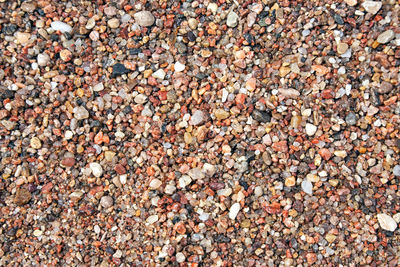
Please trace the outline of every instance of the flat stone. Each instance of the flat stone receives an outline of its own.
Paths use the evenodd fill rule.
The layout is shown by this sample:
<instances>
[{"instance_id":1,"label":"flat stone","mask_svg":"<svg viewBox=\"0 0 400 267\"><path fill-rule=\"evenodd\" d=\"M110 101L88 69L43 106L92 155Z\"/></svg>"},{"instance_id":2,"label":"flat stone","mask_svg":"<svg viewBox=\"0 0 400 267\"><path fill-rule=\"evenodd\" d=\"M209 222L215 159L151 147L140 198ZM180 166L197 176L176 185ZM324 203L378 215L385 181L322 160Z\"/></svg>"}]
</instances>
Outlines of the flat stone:
<instances>
[{"instance_id":1,"label":"flat stone","mask_svg":"<svg viewBox=\"0 0 400 267\"><path fill-rule=\"evenodd\" d=\"M151 181L149 185L150 189L153 189L154 190L159 188L162 184L162 182L158 179L155 179L151 180Z\"/></svg>"},{"instance_id":2,"label":"flat stone","mask_svg":"<svg viewBox=\"0 0 400 267\"><path fill-rule=\"evenodd\" d=\"M99 82L101 83L97 83L95 86L94 85L92 89L94 90L92 91L98 92L103 90L104 88L104 87L103 83Z\"/></svg>"},{"instance_id":3,"label":"flat stone","mask_svg":"<svg viewBox=\"0 0 400 267\"><path fill-rule=\"evenodd\" d=\"M313 187L311 182L307 180L304 180L303 182L302 180L301 187L304 193L305 192L307 194L312 195L312 189Z\"/></svg>"},{"instance_id":4,"label":"flat stone","mask_svg":"<svg viewBox=\"0 0 400 267\"><path fill-rule=\"evenodd\" d=\"M361 5L367 12L372 14L374 15L380 10L382 6L382 2L376 1L364 1Z\"/></svg>"},{"instance_id":5,"label":"flat stone","mask_svg":"<svg viewBox=\"0 0 400 267\"><path fill-rule=\"evenodd\" d=\"M397 227L397 222L390 216L382 213L377 215L378 221L382 229L386 230L387 231L391 231L391 232L395 231Z\"/></svg>"},{"instance_id":6,"label":"flat stone","mask_svg":"<svg viewBox=\"0 0 400 267\"><path fill-rule=\"evenodd\" d=\"M239 17L235 12L231 11L228 15L227 17L227 21L226 23L228 27L236 27L238 22Z\"/></svg>"},{"instance_id":7,"label":"flat stone","mask_svg":"<svg viewBox=\"0 0 400 267\"><path fill-rule=\"evenodd\" d=\"M146 220L146 221L148 224L152 224L158 221L159 218L158 215L153 215L149 216Z\"/></svg>"},{"instance_id":8,"label":"flat stone","mask_svg":"<svg viewBox=\"0 0 400 267\"><path fill-rule=\"evenodd\" d=\"M147 98L148 99L146 95L142 94L138 94L134 99L135 103L139 104L143 104L147 102Z\"/></svg>"},{"instance_id":9,"label":"flat stone","mask_svg":"<svg viewBox=\"0 0 400 267\"><path fill-rule=\"evenodd\" d=\"M93 29L95 27L96 23L95 19L92 17L93 18L89 18L86 24L85 28L89 30Z\"/></svg>"},{"instance_id":10,"label":"flat stone","mask_svg":"<svg viewBox=\"0 0 400 267\"><path fill-rule=\"evenodd\" d=\"M308 123L307 123L305 127L306 133L309 136L313 136L316 132L317 131L317 127L315 125Z\"/></svg>"},{"instance_id":11,"label":"flat stone","mask_svg":"<svg viewBox=\"0 0 400 267\"><path fill-rule=\"evenodd\" d=\"M378 36L377 41L382 44L386 44L387 43L393 39L394 39L395 35L393 30L388 30L382 33Z\"/></svg>"},{"instance_id":12,"label":"flat stone","mask_svg":"<svg viewBox=\"0 0 400 267\"><path fill-rule=\"evenodd\" d=\"M230 115L230 113L222 109L218 109L216 110L215 110L214 114L217 120L223 120L229 117Z\"/></svg>"},{"instance_id":13,"label":"flat stone","mask_svg":"<svg viewBox=\"0 0 400 267\"><path fill-rule=\"evenodd\" d=\"M136 22L139 26L146 27L152 26L154 24L155 20L155 19L151 12L147 11L141 11L139 12L134 14L134 18Z\"/></svg>"},{"instance_id":14,"label":"flat stone","mask_svg":"<svg viewBox=\"0 0 400 267\"><path fill-rule=\"evenodd\" d=\"M55 31L61 31L63 33L71 33L72 31L72 27L69 25L63 22L59 21L55 21L51 23L51 28Z\"/></svg>"},{"instance_id":15,"label":"flat stone","mask_svg":"<svg viewBox=\"0 0 400 267\"><path fill-rule=\"evenodd\" d=\"M101 165L98 163L93 162L89 164L90 170L91 168L92 174L96 177L101 177L103 173L103 169Z\"/></svg>"},{"instance_id":16,"label":"flat stone","mask_svg":"<svg viewBox=\"0 0 400 267\"><path fill-rule=\"evenodd\" d=\"M126 74L130 72L131 72L131 70L126 68L125 65L124 65L120 63L115 63L117 64L113 65L112 73L112 77L114 78L121 75Z\"/></svg>"},{"instance_id":17,"label":"flat stone","mask_svg":"<svg viewBox=\"0 0 400 267\"><path fill-rule=\"evenodd\" d=\"M235 220L235 219L239 212L241 207L239 203L234 203L231 207L229 211L229 217L231 220Z\"/></svg>"}]
</instances>

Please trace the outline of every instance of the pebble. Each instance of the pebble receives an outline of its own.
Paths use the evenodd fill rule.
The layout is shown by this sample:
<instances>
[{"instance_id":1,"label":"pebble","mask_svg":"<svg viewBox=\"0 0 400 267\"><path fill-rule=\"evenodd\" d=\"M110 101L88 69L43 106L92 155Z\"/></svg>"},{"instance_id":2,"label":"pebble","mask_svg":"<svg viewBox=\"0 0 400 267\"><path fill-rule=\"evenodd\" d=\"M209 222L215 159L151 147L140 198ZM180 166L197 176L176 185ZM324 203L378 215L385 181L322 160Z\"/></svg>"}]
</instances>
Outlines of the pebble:
<instances>
[{"instance_id":1,"label":"pebble","mask_svg":"<svg viewBox=\"0 0 400 267\"><path fill-rule=\"evenodd\" d=\"M51 24L51 28L55 31L59 31L63 33L71 33L72 31L72 27L69 25L63 22L59 21L53 21Z\"/></svg>"},{"instance_id":2,"label":"pebble","mask_svg":"<svg viewBox=\"0 0 400 267\"><path fill-rule=\"evenodd\" d=\"M381 213L377 215L378 220L381 227L383 229L387 231L391 231L392 232L396 230L397 226L397 222L390 216L386 214Z\"/></svg>"},{"instance_id":3,"label":"pebble","mask_svg":"<svg viewBox=\"0 0 400 267\"><path fill-rule=\"evenodd\" d=\"M354 6L357 5L357 0L345 0L346 4L350 6Z\"/></svg>"},{"instance_id":4,"label":"pebble","mask_svg":"<svg viewBox=\"0 0 400 267\"><path fill-rule=\"evenodd\" d=\"M395 165L393 169L393 172L394 176L400 176L400 165Z\"/></svg>"},{"instance_id":5,"label":"pebble","mask_svg":"<svg viewBox=\"0 0 400 267\"><path fill-rule=\"evenodd\" d=\"M134 14L134 18L137 24L143 27L148 27L153 25L155 21L155 19L151 12L147 11L141 11Z\"/></svg>"},{"instance_id":6,"label":"pebble","mask_svg":"<svg viewBox=\"0 0 400 267\"><path fill-rule=\"evenodd\" d=\"M349 112L346 117L345 120L348 125L356 125L357 121L357 117L355 113L353 112Z\"/></svg>"},{"instance_id":7,"label":"pebble","mask_svg":"<svg viewBox=\"0 0 400 267\"><path fill-rule=\"evenodd\" d=\"M185 255L183 253L179 252L178 252L175 257L176 257L176 261L179 263L183 263L186 259Z\"/></svg>"},{"instance_id":8,"label":"pebble","mask_svg":"<svg viewBox=\"0 0 400 267\"><path fill-rule=\"evenodd\" d=\"M305 181L302 181L301 186L302 189L306 194L311 195L312 195L312 191L313 187L311 182L307 180L303 180Z\"/></svg>"},{"instance_id":9,"label":"pebble","mask_svg":"<svg viewBox=\"0 0 400 267\"><path fill-rule=\"evenodd\" d=\"M369 0L365 1L361 4L364 9L369 13L373 14L374 16L380 10L382 6L382 2L378 1L367 1Z\"/></svg>"},{"instance_id":10,"label":"pebble","mask_svg":"<svg viewBox=\"0 0 400 267\"><path fill-rule=\"evenodd\" d=\"M165 80L164 79L166 75L165 71L161 69L158 70L152 74L153 77L161 80Z\"/></svg>"},{"instance_id":11,"label":"pebble","mask_svg":"<svg viewBox=\"0 0 400 267\"><path fill-rule=\"evenodd\" d=\"M231 220L235 220L235 219L239 212L241 208L241 207L239 203L234 203L231 207L229 211L229 217Z\"/></svg>"},{"instance_id":12,"label":"pebble","mask_svg":"<svg viewBox=\"0 0 400 267\"><path fill-rule=\"evenodd\" d=\"M391 83L384 81L383 81L380 86L379 85L378 92L381 94L386 94L391 92L393 88L393 85Z\"/></svg>"},{"instance_id":13,"label":"pebble","mask_svg":"<svg viewBox=\"0 0 400 267\"><path fill-rule=\"evenodd\" d=\"M313 136L316 132L317 131L317 127L315 125L308 123L307 123L305 127L306 133L309 136Z\"/></svg>"},{"instance_id":14,"label":"pebble","mask_svg":"<svg viewBox=\"0 0 400 267\"><path fill-rule=\"evenodd\" d=\"M31 193L27 189L23 188L19 188L18 190L17 188L16 194L14 200L15 204L21 206L26 204L30 201L32 197Z\"/></svg>"},{"instance_id":15,"label":"pebble","mask_svg":"<svg viewBox=\"0 0 400 267\"><path fill-rule=\"evenodd\" d=\"M107 196L103 196L100 201L100 205L104 208L107 209L113 206L113 202L114 202L112 198L113 197Z\"/></svg>"},{"instance_id":16,"label":"pebble","mask_svg":"<svg viewBox=\"0 0 400 267\"><path fill-rule=\"evenodd\" d=\"M118 19L117 18L113 18L107 21L109 22L107 22L108 26L112 29L115 29L119 27L120 23Z\"/></svg>"},{"instance_id":17,"label":"pebble","mask_svg":"<svg viewBox=\"0 0 400 267\"><path fill-rule=\"evenodd\" d=\"M190 119L190 123L195 126L203 124L207 119L207 115L202 111L200 110L196 110L192 115Z\"/></svg>"},{"instance_id":18,"label":"pebble","mask_svg":"<svg viewBox=\"0 0 400 267\"><path fill-rule=\"evenodd\" d=\"M101 177L103 173L103 169L101 165L98 163L93 162L89 164L90 170L91 168L92 174L96 177Z\"/></svg>"},{"instance_id":19,"label":"pebble","mask_svg":"<svg viewBox=\"0 0 400 267\"><path fill-rule=\"evenodd\" d=\"M345 43L340 42L337 46L337 50L339 54L344 54L348 49L348 45Z\"/></svg>"},{"instance_id":20,"label":"pebble","mask_svg":"<svg viewBox=\"0 0 400 267\"><path fill-rule=\"evenodd\" d=\"M127 74L132 71L128 69L124 65L120 63L115 63L117 64L113 65L112 73L112 77L116 77L124 74Z\"/></svg>"},{"instance_id":21,"label":"pebble","mask_svg":"<svg viewBox=\"0 0 400 267\"><path fill-rule=\"evenodd\" d=\"M41 230L37 229L35 231L34 229L33 235L36 237L40 237L43 233Z\"/></svg>"},{"instance_id":22,"label":"pebble","mask_svg":"<svg viewBox=\"0 0 400 267\"><path fill-rule=\"evenodd\" d=\"M174 68L175 72L181 72L185 70L185 65L181 63L179 61L174 64Z\"/></svg>"},{"instance_id":23,"label":"pebble","mask_svg":"<svg viewBox=\"0 0 400 267\"><path fill-rule=\"evenodd\" d=\"M385 44L389 42L393 39L394 39L395 35L393 30L388 30L384 32L379 35L377 39L377 43L378 42L382 44Z\"/></svg>"},{"instance_id":24,"label":"pebble","mask_svg":"<svg viewBox=\"0 0 400 267\"><path fill-rule=\"evenodd\" d=\"M77 120L81 120L89 118L89 112L82 106L78 106L80 107L75 107L74 110L74 116Z\"/></svg>"},{"instance_id":25,"label":"pebble","mask_svg":"<svg viewBox=\"0 0 400 267\"><path fill-rule=\"evenodd\" d=\"M104 87L103 83L99 82L101 83L96 83L98 84L94 85L92 89L94 90L92 91L98 92L103 90L104 88Z\"/></svg>"},{"instance_id":26,"label":"pebble","mask_svg":"<svg viewBox=\"0 0 400 267\"><path fill-rule=\"evenodd\" d=\"M227 23L226 21L227 26L232 28L237 26L239 17L235 12L232 11L228 14L227 19Z\"/></svg>"},{"instance_id":27,"label":"pebble","mask_svg":"<svg viewBox=\"0 0 400 267\"><path fill-rule=\"evenodd\" d=\"M149 216L146 220L146 221L148 224L152 224L158 221L159 218L158 215L153 215Z\"/></svg>"},{"instance_id":28,"label":"pebble","mask_svg":"<svg viewBox=\"0 0 400 267\"><path fill-rule=\"evenodd\" d=\"M162 182L158 179L154 179L150 182L149 187L154 190L159 188L162 184Z\"/></svg>"},{"instance_id":29,"label":"pebble","mask_svg":"<svg viewBox=\"0 0 400 267\"><path fill-rule=\"evenodd\" d=\"M96 23L95 19L92 17L93 18L89 18L86 24L85 28L89 30L93 29L95 27Z\"/></svg>"},{"instance_id":30,"label":"pebble","mask_svg":"<svg viewBox=\"0 0 400 267\"><path fill-rule=\"evenodd\" d=\"M214 114L217 119L219 120L223 120L229 117L230 115L230 113L222 109L219 109L215 110Z\"/></svg>"},{"instance_id":31,"label":"pebble","mask_svg":"<svg viewBox=\"0 0 400 267\"><path fill-rule=\"evenodd\" d=\"M15 35L16 39L17 40L19 44L23 44L23 45L28 43L31 36L29 33L19 32L18 31Z\"/></svg>"},{"instance_id":32,"label":"pebble","mask_svg":"<svg viewBox=\"0 0 400 267\"><path fill-rule=\"evenodd\" d=\"M36 9L36 3L33 1L29 2L31 1L26 1L21 4L21 9L26 12L31 13Z\"/></svg>"},{"instance_id":33,"label":"pebble","mask_svg":"<svg viewBox=\"0 0 400 267\"><path fill-rule=\"evenodd\" d=\"M207 10L210 10L214 15L216 14L218 9L218 5L215 3L209 3L207 7Z\"/></svg>"},{"instance_id":34,"label":"pebble","mask_svg":"<svg viewBox=\"0 0 400 267\"><path fill-rule=\"evenodd\" d=\"M40 139L37 137L32 137L30 141L30 144L32 148L36 149L40 149L42 145Z\"/></svg>"},{"instance_id":35,"label":"pebble","mask_svg":"<svg viewBox=\"0 0 400 267\"><path fill-rule=\"evenodd\" d=\"M40 53L42 54L38 54L37 59L37 61L38 65L44 67L42 66L47 66L49 64L50 60L50 59L49 55L45 53Z\"/></svg>"},{"instance_id":36,"label":"pebble","mask_svg":"<svg viewBox=\"0 0 400 267\"><path fill-rule=\"evenodd\" d=\"M267 111L263 111L255 109L252 114L252 116L256 121L264 123L272 121L271 120L271 114Z\"/></svg>"}]
</instances>

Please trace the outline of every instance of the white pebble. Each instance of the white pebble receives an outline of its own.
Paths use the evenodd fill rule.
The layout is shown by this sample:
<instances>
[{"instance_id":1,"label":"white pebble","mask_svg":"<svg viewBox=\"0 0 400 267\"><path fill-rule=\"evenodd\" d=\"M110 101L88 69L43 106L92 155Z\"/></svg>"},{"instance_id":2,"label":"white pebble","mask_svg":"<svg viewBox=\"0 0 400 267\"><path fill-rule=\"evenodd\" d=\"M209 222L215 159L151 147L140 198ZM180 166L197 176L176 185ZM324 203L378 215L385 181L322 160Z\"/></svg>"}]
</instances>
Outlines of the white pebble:
<instances>
[{"instance_id":1,"label":"white pebble","mask_svg":"<svg viewBox=\"0 0 400 267\"><path fill-rule=\"evenodd\" d=\"M311 195L312 195L312 187L313 187L311 182L307 180L304 180L301 185L303 191L308 194Z\"/></svg>"},{"instance_id":2,"label":"white pebble","mask_svg":"<svg viewBox=\"0 0 400 267\"><path fill-rule=\"evenodd\" d=\"M232 220L234 220L239 212L241 207L239 203L234 203L231 207L229 211L229 218Z\"/></svg>"},{"instance_id":3,"label":"white pebble","mask_svg":"<svg viewBox=\"0 0 400 267\"><path fill-rule=\"evenodd\" d=\"M101 177L101 176L103 172L102 166L98 163L92 162L89 166L92 172L95 177Z\"/></svg>"},{"instance_id":4,"label":"white pebble","mask_svg":"<svg viewBox=\"0 0 400 267\"><path fill-rule=\"evenodd\" d=\"M395 231L397 227L397 225L396 221L390 216L382 213L377 215L378 220L381 227L382 228L385 230L390 231Z\"/></svg>"},{"instance_id":5,"label":"white pebble","mask_svg":"<svg viewBox=\"0 0 400 267\"><path fill-rule=\"evenodd\" d=\"M184 71L185 67L186 66L178 61L174 64L175 73L176 72L180 72Z\"/></svg>"},{"instance_id":6,"label":"white pebble","mask_svg":"<svg viewBox=\"0 0 400 267\"><path fill-rule=\"evenodd\" d=\"M67 32L70 33L72 32L72 27L69 25L63 22L59 21L55 21L51 23L51 28L56 31L61 31L63 33Z\"/></svg>"},{"instance_id":7,"label":"white pebble","mask_svg":"<svg viewBox=\"0 0 400 267\"><path fill-rule=\"evenodd\" d=\"M314 125L309 123L307 123L305 129L306 129L306 133L308 136L312 136L316 133L317 129L318 128Z\"/></svg>"}]
</instances>

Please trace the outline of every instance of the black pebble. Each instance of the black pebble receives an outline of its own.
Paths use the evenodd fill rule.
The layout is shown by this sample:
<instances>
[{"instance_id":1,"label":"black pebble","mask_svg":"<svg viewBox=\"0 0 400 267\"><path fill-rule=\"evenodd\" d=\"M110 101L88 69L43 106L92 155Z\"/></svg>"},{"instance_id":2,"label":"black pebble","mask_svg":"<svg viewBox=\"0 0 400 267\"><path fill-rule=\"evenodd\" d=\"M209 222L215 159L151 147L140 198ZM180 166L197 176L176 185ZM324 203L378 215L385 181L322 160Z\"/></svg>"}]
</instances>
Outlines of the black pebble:
<instances>
[{"instance_id":1,"label":"black pebble","mask_svg":"<svg viewBox=\"0 0 400 267\"><path fill-rule=\"evenodd\" d=\"M120 63L116 63L113 67L112 76L114 78L121 75L129 73L132 70L127 69L124 65Z\"/></svg>"}]
</instances>

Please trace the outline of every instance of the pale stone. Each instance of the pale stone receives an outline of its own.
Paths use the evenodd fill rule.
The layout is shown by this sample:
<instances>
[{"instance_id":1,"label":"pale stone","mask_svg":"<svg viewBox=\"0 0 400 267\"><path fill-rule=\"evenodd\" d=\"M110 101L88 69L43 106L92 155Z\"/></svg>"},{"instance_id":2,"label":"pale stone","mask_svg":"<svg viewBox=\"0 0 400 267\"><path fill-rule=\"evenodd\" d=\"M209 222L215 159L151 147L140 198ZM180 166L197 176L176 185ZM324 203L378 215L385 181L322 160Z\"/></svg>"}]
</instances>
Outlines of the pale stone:
<instances>
[{"instance_id":1,"label":"pale stone","mask_svg":"<svg viewBox=\"0 0 400 267\"><path fill-rule=\"evenodd\" d=\"M99 83L94 86L93 87L93 91L98 92L103 90L104 88L104 87L103 83Z\"/></svg>"},{"instance_id":2,"label":"pale stone","mask_svg":"<svg viewBox=\"0 0 400 267\"><path fill-rule=\"evenodd\" d=\"M374 15L379 11L382 6L382 2L376 1L366 1L362 3L362 7L369 13L373 14Z\"/></svg>"},{"instance_id":3,"label":"pale stone","mask_svg":"<svg viewBox=\"0 0 400 267\"><path fill-rule=\"evenodd\" d=\"M236 27L238 22L239 17L235 12L231 11L228 15L227 17L227 21L226 23L228 27Z\"/></svg>"},{"instance_id":4,"label":"pale stone","mask_svg":"<svg viewBox=\"0 0 400 267\"><path fill-rule=\"evenodd\" d=\"M107 23L110 28L115 29L119 27L120 23L118 19L117 18L113 18L109 20L108 21Z\"/></svg>"},{"instance_id":5,"label":"pale stone","mask_svg":"<svg viewBox=\"0 0 400 267\"><path fill-rule=\"evenodd\" d=\"M162 182L158 179L154 179L150 182L149 187L152 189L158 189L162 184Z\"/></svg>"},{"instance_id":6,"label":"pale stone","mask_svg":"<svg viewBox=\"0 0 400 267\"><path fill-rule=\"evenodd\" d=\"M178 61L174 64L175 73L176 72L180 72L184 71L185 67L186 66Z\"/></svg>"},{"instance_id":7,"label":"pale stone","mask_svg":"<svg viewBox=\"0 0 400 267\"><path fill-rule=\"evenodd\" d=\"M151 12L147 11L141 11L139 12L134 14L134 18L136 22L139 26L146 27L148 27L154 24L155 20L155 19Z\"/></svg>"},{"instance_id":8,"label":"pale stone","mask_svg":"<svg viewBox=\"0 0 400 267\"><path fill-rule=\"evenodd\" d=\"M112 197L108 196L103 196L100 201L100 205L104 208L107 208L105 209L112 207L113 203L113 201Z\"/></svg>"},{"instance_id":9,"label":"pale stone","mask_svg":"<svg viewBox=\"0 0 400 267\"><path fill-rule=\"evenodd\" d=\"M17 32L15 35L16 39L20 44L24 44L28 43L29 39L30 39L30 35L29 33Z\"/></svg>"},{"instance_id":10,"label":"pale stone","mask_svg":"<svg viewBox=\"0 0 400 267\"><path fill-rule=\"evenodd\" d=\"M48 54L46 53L40 53L42 54L38 54L37 58L37 62L39 66L45 66L50 62L50 58Z\"/></svg>"},{"instance_id":11,"label":"pale stone","mask_svg":"<svg viewBox=\"0 0 400 267\"><path fill-rule=\"evenodd\" d=\"M316 133L317 129L318 128L314 125L309 123L307 123L305 128L306 132L306 133L308 136L312 136Z\"/></svg>"},{"instance_id":12,"label":"pale stone","mask_svg":"<svg viewBox=\"0 0 400 267\"><path fill-rule=\"evenodd\" d=\"M70 33L72 32L72 27L69 25L63 22L59 21L55 21L51 23L51 28L55 31L61 31L63 33L67 32Z\"/></svg>"},{"instance_id":13,"label":"pale stone","mask_svg":"<svg viewBox=\"0 0 400 267\"><path fill-rule=\"evenodd\" d=\"M234 203L231 207L229 211L229 218L232 220L234 220L238 214L240 210L240 208L241 208L239 203Z\"/></svg>"},{"instance_id":14,"label":"pale stone","mask_svg":"<svg viewBox=\"0 0 400 267\"><path fill-rule=\"evenodd\" d=\"M151 75L154 77L154 78L163 80L165 78L166 74L164 70L162 69L160 69L158 70Z\"/></svg>"},{"instance_id":15,"label":"pale stone","mask_svg":"<svg viewBox=\"0 0 400 267\"><path fill-rule=\"evenodd\" d=\"M40 139L37 137L32 137L31 141L30 139L30 144L32 148L36 149L40 149L42 145Z\"/></svg>"},{"instance_id":16,"label":"pale stone","mask_svg":"<svg viewBox=\"0 0 400 267\"><path fill-rule=\"evenodd\" d=\"M394 31L392 30L388 30L382 33L378 36L377 41L378 42L382 44L388 43L390 41L395 37Z\"/></svg>"},{"instance_id":17,"label":"pale stone","mask_svg":"<svg viewBox=\"0 0 400 267\"><path fill-rule=\"evenodd\" d=\"M158 219L158 215L153 215L149 216L146 220L146 221L148 224L152 224L158 221L159 217Z\"/></svg>"},{"instance_id":18,"label":"pale stone","mask_svg":"<svg viewBox=\"0 0 400 267\"><path fill-rule=\"evenodd\" d=\"M382 213L377 215L378 220L381 227L382 228L385 230L390 231L395 231L397 227L397 222L390 216Z\"/></svg>"},{"instance_id":19,"label":"pale stone","mask_svg":"<svg viewBox=\"0 0 400 267\"><path fill-rule=\"evenodd\" d=\"M90 170L91 168L92 174L96 177L101 177L102 173L103 175L103 170L101 165L98 163L93 162L89 164Z\"/></svg>"}]
</instances>

